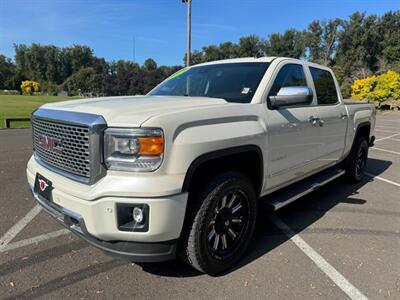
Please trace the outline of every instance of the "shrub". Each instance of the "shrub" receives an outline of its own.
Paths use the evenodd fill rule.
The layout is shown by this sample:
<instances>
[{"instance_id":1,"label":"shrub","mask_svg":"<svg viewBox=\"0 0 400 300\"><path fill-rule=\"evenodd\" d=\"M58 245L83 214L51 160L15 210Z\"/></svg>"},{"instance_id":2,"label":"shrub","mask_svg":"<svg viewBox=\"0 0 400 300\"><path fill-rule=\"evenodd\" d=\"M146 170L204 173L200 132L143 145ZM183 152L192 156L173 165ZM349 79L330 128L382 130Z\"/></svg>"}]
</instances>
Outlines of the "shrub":
<instances>
[{"instance_id":1,"label":"shrub","mask_svg":"<svg viewBox=\"0 0 400 300\"><path fill-rule=\"evenodd\" d=\"M57 95L57 94L59 91L60 90L57 84L56 83L48 82L44 82L43 81L41 90L49 95Z\"/></svg>"},{"instance_id":2,"label":"shrub","mask_svg":"<svg viewBox=\"0 0 400 300\"><path fill-rule=\"evenodd\" d=\"M41 87L39 83L35 81L25 80L26 81L22 81L21 85L21 89L24 94L31 94L40 92Z\"/></svg>"},{"instance_id":3,"label":"shrub","mask_svg":"<svg viewBox=\"0 0 400 300\"><path fill-rule=\"evenodd\" d=\"M385 73L377 76L366 77L368 78L355 81L352 87L352 98L359 100L367 100L365 99L381 102L388 100L395 100L400 99L400 74L394 71L389 71Z\"/></svg>"}]
</instances>

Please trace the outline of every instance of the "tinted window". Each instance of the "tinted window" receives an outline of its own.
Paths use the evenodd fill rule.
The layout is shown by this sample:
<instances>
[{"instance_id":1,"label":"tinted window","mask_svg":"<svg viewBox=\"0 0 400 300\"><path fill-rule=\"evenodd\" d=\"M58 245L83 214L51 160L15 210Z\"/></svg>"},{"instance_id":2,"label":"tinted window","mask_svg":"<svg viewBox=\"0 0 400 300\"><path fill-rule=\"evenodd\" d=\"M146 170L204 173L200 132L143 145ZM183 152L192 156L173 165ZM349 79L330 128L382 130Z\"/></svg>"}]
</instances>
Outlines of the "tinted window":
<instances>
[{"instance_id":1,"label":"tinted window","mask_svg":"<svg viewBox=\"0 0 400 300\"><path fill-rule=\"evenodd\" d=\"M279 91L282 87L295 86L307 86L305 75L303 71L303 66L296 64L285 64L280 70L276 78L270 91L270 96L276 96Z\"/></svg>"},{"instance_id":2,"label":"tinted window","mask_svg":"<svg viewBox=\"0 0 400 300\"><path fill-rule=\"evenodd\" d=\"M269 65L268 63L228 63L224 64L207 65L183 69L168 78L148 94L154 96L160 96L164 95L175 96L192 96L218 98L222 98L229 102L247 103L251 101L254 94L263 76Z\"/></svg>"},{"instance_id":3,"label":"tinted window","mask_svg":"<svg viewBox=\"0 0 400 300\"><path fill-rule=\"evenodd\" d=\"M318 104L334 104L338 102L338 98L335 84L332 76L330 72L321 69L310 67L310 69L314 83L315 88L318 102Z\"/></svg>"}]
</instances>

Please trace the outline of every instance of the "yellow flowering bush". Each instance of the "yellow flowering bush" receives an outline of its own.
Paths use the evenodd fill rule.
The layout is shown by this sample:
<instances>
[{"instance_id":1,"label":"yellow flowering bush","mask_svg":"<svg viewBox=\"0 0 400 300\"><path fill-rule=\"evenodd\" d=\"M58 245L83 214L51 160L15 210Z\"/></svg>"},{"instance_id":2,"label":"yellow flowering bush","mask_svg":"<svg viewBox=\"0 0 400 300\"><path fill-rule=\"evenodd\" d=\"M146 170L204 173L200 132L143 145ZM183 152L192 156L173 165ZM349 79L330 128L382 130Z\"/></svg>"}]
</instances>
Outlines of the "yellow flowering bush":
<instances>
[{"instance_id":1,"label":"yellow flowering bush","mask_svg":"<svg viewBox=\"0 0 400 300\"><path fill-rule=\"evenodd\" d=\"M24 94L31 94L34 92L40 92L41 88L40 83L36 82L37 81L26 80L21 82L21 89Z\"/></svg>"},{"instance_id":2,"label":"yellow flowering bush","mask_svg":"<svg viewBox=\"0 0 400 300\"><path fill-rule=\"evenodd\" d=\"M352 87L352 98L359 100L372 100L376 101L381 102L388 100L400 100L400 74L394 71L389 71L385 73L377 76L373 76L363 79L355 81Z\"/></svg>"}]
</instances>

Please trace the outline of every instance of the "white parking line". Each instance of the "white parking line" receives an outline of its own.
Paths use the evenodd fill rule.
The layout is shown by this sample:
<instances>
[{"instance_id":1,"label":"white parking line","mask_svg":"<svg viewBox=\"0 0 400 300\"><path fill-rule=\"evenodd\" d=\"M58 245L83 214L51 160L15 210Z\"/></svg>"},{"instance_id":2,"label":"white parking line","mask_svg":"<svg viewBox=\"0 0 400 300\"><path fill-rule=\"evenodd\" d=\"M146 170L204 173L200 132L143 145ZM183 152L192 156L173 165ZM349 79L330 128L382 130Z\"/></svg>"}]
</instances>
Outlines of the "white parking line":
<instances>
[{"instance_id":1,"label":"white parking line","mask_svg":"<svg viewBox=\"0 0 400 300\"><path fill-rule=\"evenodd\" d=\"M393 126L389 126L376 124L375 127L376 129L376 127L387 128L393 129Z\"/></svg>"},{"instance_id":2,"label":"white parking line","mask_svg":"<svg viewBox=\"0 0 400 300\"><path fill-rule=\"evenodd\" d=\"M0 247L0 253L5 252L23 247L29 245L47 240L53 238L61 236L70 233L70 231L66 229L62 229L57 231L45 234L23 240L17 242L11 243L2 247Z\"/></svg>"},{"instance_id":3,"label":"white parking line","mask_svg":"<svg viewBox=\"0 0 400 300\"><path fill-rule=\"evenodd\" d=\"M374 141L376 142L388 139L390 139L399 135L400 135L400 133L396 133L398 134L395 134L385 137L377 139Z\"/></svg>"},{"instance_id":4,"label":"white parking line","mask_svg":"<svg viewBox=\"0 0 400 300\"><path fill-rule=\"evenodd\" d=\"M14 239L17 234L37 215L41 211L41 207L37 204L35 207L30 210L27 214L3 235L0 239L0 249L1 249L7 245L12 239Z\"/></svg>"},{"instance_id":5,"label":"white parking line","mask_svg":"<svg viewBox=\"0 0 400 300\"><path fill-rule=\"evenodd\" d=\"M374 129L374 131L376 131L388 133L396 133L396 131L391 131L378 129Z\"/></svg>"},{"instance_id":6,"label":"white parking line","mask_svg":"<svg viewBox=\"0 0 400 300\"><path fill-rule=\"evenodd\" d=\"M369 299L363 294L355 287L341 274L332 266L321 256L309 245L298 235L293 232L282 220L277 217L273 217L273 222L277 225L279 229L283 231L297 247L301 249L303 253L311 259L338 287L352 299L354 300Z\"/></svg>"},{"instance_id":7,"label":"white parking line","mask_svg":"<svg viewBox=\"0 0 400 300\"><path fill-rule=\"evenodd\" d=\"M394 185L398 187L400 187L400 183L395 182L375 175L370 173L366 173L366 175L372 178L380 180L390 184Z\"/></svg>"},{"instance_id":8,"label":"white parking line","mask_svg":"<svg viewBox=\"0 0 400 300\"><path fill-rule=\"evenodd\" d=\"M387 122L400 123L398 120L394 120L384 119L379 119L378 121L377 119L377 124L381 123L382 122Z\"/></svg>"},{"instance_id":9,"label":"white parking line","mask_svg":"<svg viewBox=\"0 0 400 300\"><path fill-rule=\"evenodd\" d=\"M374 147L373 147L369 149L376 150L386 152L393 154L395 154L400 155L400 152L393 151L380 148Z\"/></svg>"}]
</instances>

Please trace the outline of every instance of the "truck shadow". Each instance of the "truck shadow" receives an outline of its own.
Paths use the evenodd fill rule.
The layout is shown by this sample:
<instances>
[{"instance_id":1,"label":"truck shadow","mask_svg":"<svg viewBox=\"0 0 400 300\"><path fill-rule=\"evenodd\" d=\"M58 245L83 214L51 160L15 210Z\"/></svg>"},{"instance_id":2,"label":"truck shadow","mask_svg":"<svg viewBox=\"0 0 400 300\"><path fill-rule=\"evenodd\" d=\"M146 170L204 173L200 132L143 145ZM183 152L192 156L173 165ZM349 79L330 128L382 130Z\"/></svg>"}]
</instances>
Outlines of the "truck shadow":
<instances>
[{"instance_id":1,"label":"truck shadow","mask_svg":"<svg viewBox=\"0 0 400 300\"><path fill-rule=\"evenodd\" d=\"M247 252L240 262L232 269L225 273L218 276L224 276L241 268L267 254L272 250L289 240L289 237L271 221L272 216L277 216L282 219L290 220L290 228L294 233L307 232L307 228L321 218L329 211L334 208L339 211L349 211L357 213L361 209L358 209L368 201L364 199L357 198L358 192L362 187L373 180L369 177L365 177L364 180L357 184L346 184L342 178L338 178L325 186L305 196L277 212L276 213L270 212L266 206L260 205L258 215L258 221L255 234ZM203 275L178 260L173 261L153 264L139 264L144 271L160 276L173 277L189 277ZM387 169L393 163L389 161L370 158L368 161L368 172L378 176ZM324 229L324 233L346 233L390 235L390 232L376 232L369 230L357 230L335 229ZM385 215L398 213L388 211L374 210L369 209L361 213ZM354 206L348 207L335 208L340 203L352 204ZM313 230L312 233L323 233L318 231Z\"/></svg>"}]
</instances>

